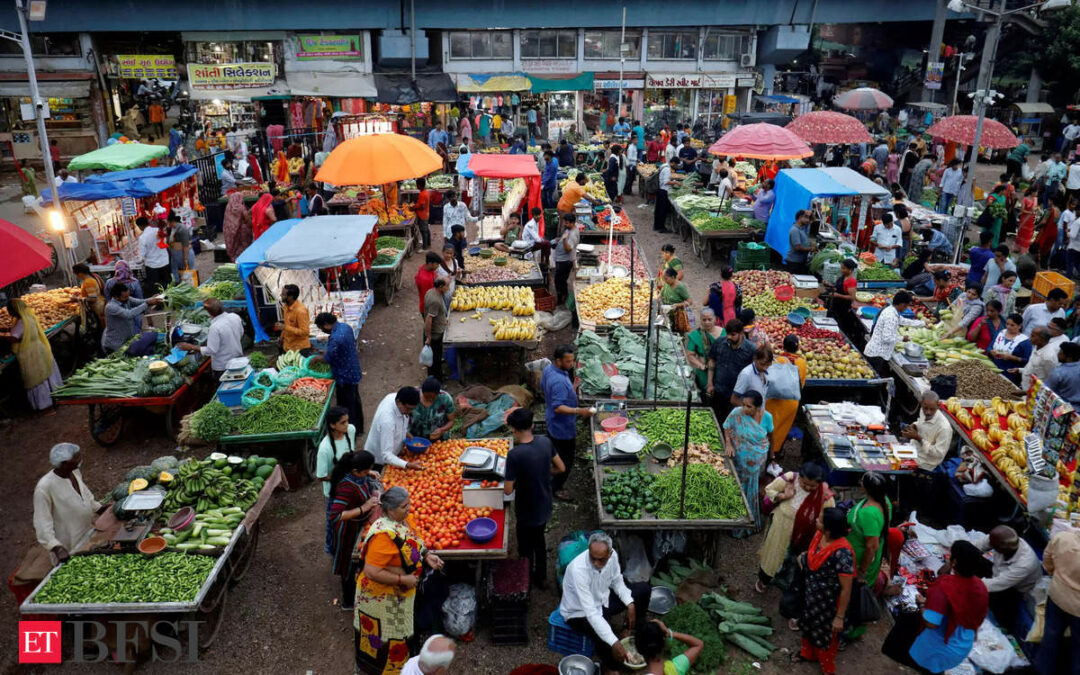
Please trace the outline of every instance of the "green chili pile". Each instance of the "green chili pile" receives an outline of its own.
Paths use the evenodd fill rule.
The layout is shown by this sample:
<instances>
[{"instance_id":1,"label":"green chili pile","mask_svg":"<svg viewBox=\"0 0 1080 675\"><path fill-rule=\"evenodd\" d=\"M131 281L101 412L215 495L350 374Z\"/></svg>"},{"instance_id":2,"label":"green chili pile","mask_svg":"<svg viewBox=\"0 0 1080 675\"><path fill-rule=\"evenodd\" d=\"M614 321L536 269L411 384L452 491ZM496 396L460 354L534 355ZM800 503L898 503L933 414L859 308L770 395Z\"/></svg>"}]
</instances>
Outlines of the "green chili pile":
<instances>
[{"instance_id":1,"label":"green chili pile","mask_svg":"<svg viewBox=\"0 0 1080 675\"><path fill-rule=\"evenodd\" d=\"M642 412L634 414L633 423L636 430L650 440L647 450L657 443L665 443L674 448L683 448L685 421L685 409L671 407ZM711 409L692 409L690 415L689 441L695 443L704 443L709 445L711 450L718 451L724 448Z\"/></svg>"},{"instance_id":2,"label":"green chili pile","mask_svg":"<svg viewBox=\"0 0 1080 675\"><path fill-rule=\"evenodd\" d=\"M215 557L180 553L163 553L149 558L139 554L90 555L72 557L56 571L35 598L38 603L51 604L189 602L195 599L217 561Z\"/></svg>"},{"instance_id":3,"label":"green chili pile","mask_svg":"<svg viewBox=\"0 0 1080 675\"><path fill-rule=\"evenodd\" d=\"M690 464L686 470L685 519L713 519L732 520L744 518L747 514L740 487L734 478L719 474L712 465ZM682 467L674 467L658 476L652 485L653 499L660 504L655 516L662 519L678 519L680 515L680 500L682 477Z\"/></svg>"},{"instance_id":4,"label":"green chili pile","mask_svg":"<svg viewBox=\"0 0 1080 675\"><path fill-rule=\"evenodd\" d=\"M249 435L311 430L319 424L323 406L288 394L272 397L268 400L245 411L235 419L236 432L241 435Z\"/></svg>"}]
</instances>

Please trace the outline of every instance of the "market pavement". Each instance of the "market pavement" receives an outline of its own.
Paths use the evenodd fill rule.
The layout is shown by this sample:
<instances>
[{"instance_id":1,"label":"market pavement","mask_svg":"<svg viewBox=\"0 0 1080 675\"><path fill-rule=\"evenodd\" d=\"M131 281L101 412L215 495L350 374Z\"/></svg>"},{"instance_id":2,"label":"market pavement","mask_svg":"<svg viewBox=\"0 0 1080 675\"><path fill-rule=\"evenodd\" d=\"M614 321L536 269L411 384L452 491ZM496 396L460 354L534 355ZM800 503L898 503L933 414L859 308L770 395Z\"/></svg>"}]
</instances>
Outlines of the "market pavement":
<instances>
[{"instance_id":1,"label":"market pavement","mask_svg":"<svg viewBox=\"0 0 1080 675\"><path fill-rule=\"evenodd\" d=\"M353 647L351 617L337 607L338 579L332 575L330 559L322 553L325 533L325 504L319 487L306 483L293 492L278 492L261 517L261 541L249 572L228 595L225 622L215 644L202 654L199 664L182 666L185 672L352 673ZM0 523L0 571L11 573L34 538L32 523L32 492L37 479L49 470L47 451L57 441L75 442L83 448L82 473L90 489L102 497L130 467L175 450L161 434L156 417L136 418L127 428L121 441L106 451L89 438L85 407L64 405L53 415L23 415L0 427L0 444L6 454L0 488L5 505ZM415 288L411 281L423 257L415 254L405 262L404 286L390 307L377 303L361 335L360 359L365 370L361 390L370 423L377 399L405 384L419 384L425 375L415 353L421 332ZM547 617L560 601L556 591L534 592L529 613L530 642L526 647L492 647L484 615L475 642L461 645L452 671L480 675L504 675L518 665L530 663L558 664L559 656L546 649ZM760 597L753 592L761 534L740 541L719 535L719 570L733 597L761 604L778 628L773 641L786 650L798 649L798 635L787 630L777 611L778 591ZM719 277L719 266L706 269L674 235L651 232L652 207L638 208L640 201L632 197L625 205L640 233L636 238L654 273L661 245L673 242L685 266L685 279L696 304L704 298L709 283ZM552 559L560 538L571 530L595 528L596 516L592 479L581 457L567 488L578 497L574 504L557 503L547 536ZM887 628L883 621L837 658L841 672L903 673L901 668L878 653ZM0 673L37 672L16 664L17 611L10 593L0 594ZM789 673L787 653L779 652L758 671L740 650L732 650L721 673ZM554 345L574 339L569 329L545 337L536 356L550 355ZM490 367L475 376L494 387L504 384L505 371ZM66 673L101 673L102 666L65 664ZM148 664L139 672L176 673L176 665ZM207 253L197 260L201 275L213 268ZM471 581L470 573L464 571L462 581ZM784 463L797 466L797 457Z\"/></svg>"}]
</instances>

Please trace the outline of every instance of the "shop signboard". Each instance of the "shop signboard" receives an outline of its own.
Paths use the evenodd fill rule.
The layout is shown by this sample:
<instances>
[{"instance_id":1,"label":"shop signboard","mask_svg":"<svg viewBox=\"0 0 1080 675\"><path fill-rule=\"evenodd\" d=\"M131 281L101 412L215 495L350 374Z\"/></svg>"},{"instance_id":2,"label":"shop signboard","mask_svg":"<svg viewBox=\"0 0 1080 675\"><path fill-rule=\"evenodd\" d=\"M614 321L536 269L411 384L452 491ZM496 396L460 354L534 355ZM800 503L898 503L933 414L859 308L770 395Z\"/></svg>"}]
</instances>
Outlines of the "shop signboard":
<instances>
[{"instance_id":1,"label":"shop signboard","mask_svg":"<svg viewBox=\"0 0 1080 675\"><path fill-rule=\"evenodd\" d=\"M620 89L643 89L645 84L645 79L626 79L622 80L616 79L597 79L593 81L595 90Z\"/></svg>"},{"instance_id":2,"label":"shop signboard","mask_svg":"<svg viewBox=\"0 0 1080 675\"><path fill-rule=\"evenodd\" d=\"M360 35L298 35L297 40L297 47L296 60L301 61L307 61L328 59L339 60L359 60L363 59L362 44L362 39Z\"/></svg>"},{"instance_id":3,"label":"shop signboard","mask_svg":"<svg viewBox=\"0 0 1080 675\"><path fill-rule=\"evenodd\" d=\"M523 71L540 75L547 74L565 74L578 73L576 59L523 59L521 63Z\"/></svg>"},{"instance_id":4,"label":"shop signboard","mask_svg":"<svg viewBox=\"0 0 1080 675\"><path fill-rule=\"evenodd\" d=\"M244 62L216 65L190 65L188 69L191 86L196 89L205 90L223 90L249 88L260 88L272 86L275 80L276 68L273 63L261 63Z\"/></svg>"},{"instance_id":5,"label":"shop signboard","mask_svg":"<svg viewBox=\"0 0 1080 675\"><path fill-rule=\"evenodd\" d=\"M736 111L737 101L737 97L733 94L728 94L730 95L725 95L724 99L723 110L724 114L731 114Z\"/></svg>"},{"instance_id":6,"label":"shop signboard","mask_svg":"<svg viewBox=\"0 0 1080 675\"><path fill-rule=\"evenodd\" d=\"M736 74L671 73L658 73L656 74L647 74L645 82L646 89L664 89L699 88L716 89L731 88L736 86Z\"/></svg>"},{"instance_id":7,"label":"shop signboard","mask_svg":"<svg viewBox=\"0 0 1080 675\"><path fill-rule=\"evenodd\" d=\"M927 64L924 84L924 88L930 90L941 90L945 64L944 62L928 62Z\"/></svg>"},{"instance_id":8,"label":"shop signboard","mask_svg":"<svg viewBox=\"0 0 1080 675\"><path fill-rule=\"evenodd\" d=\"M142 79L155 78L167 80L176 80L178 76L174 55L116 55L117 73L120 78L127 79Z\"/></svg>"}]
</instances>

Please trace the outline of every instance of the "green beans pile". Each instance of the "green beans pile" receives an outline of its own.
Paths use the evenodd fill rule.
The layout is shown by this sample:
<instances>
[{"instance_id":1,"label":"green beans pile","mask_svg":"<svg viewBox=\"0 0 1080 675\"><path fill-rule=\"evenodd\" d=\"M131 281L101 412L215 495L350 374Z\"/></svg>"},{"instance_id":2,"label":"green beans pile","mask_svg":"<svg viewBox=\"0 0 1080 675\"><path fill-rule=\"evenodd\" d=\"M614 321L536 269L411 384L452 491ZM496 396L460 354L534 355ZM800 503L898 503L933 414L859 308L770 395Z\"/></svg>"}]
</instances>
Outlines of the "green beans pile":
<instances>
[{"instance_id":1,"label":"green beans pile","mask_svg":"<svg viewBox=\"0 0 1080 675\"><path fill-rule=\"evenodd\" d=\"M684 440L685 408L660 408L655 410L636 413L633 419L633 424L636 430L648 438L649 444L645 449L649 450L657 443L665 443L674 448L682 448ZM689 442L709 444L711 450L720 451L723 446L712 412L706 409L693 409L690 414Z\"/></svg>"},{"instance_id":2,"label":"green beans pile","mask_svg":"<svg viewBox=\"0 0 1080 675\"><path fill-rule=\"evenodd\" d=\"M701 464L689 464L686 471L685 519L715 519L732 520L744 518L747 514L739 484L732 477L720 475L713 466ZM653 500L660 502L655 514L660 519L679 519L682 467L676 467L659 475L652 485Z\"/></svg>"},{"instance_id":3,"label":"green beans pile","mask_svg":"<svg viewBox=\"0 0 1080 675\"><path fill-rule=\"evenodd\" d=\"M265 402L250 408L236 418L236 433L242 435L266 434L309 430L315 428L320 421L323 405L286 394L272 397Z\"/></svg>"},{"instance_id":4,"label":"green beans pile","mask_svg":"<svg viewBox=\"0 0 1080 675\"><path fill-rule=\"evenodd\" d=\"M403 238L394 236L381 236L377 238L376 245L376 249L392 248L400 250L405 250L405 241Z\"/></svg>"},{"instance_id":5,"label":"green beans pile","mask_svg":"<svg viewBox=\"0 0 1080 675\"><path fill-rule=\"evenodd\" d=\"M180 553L163 553L150 558L137 554L88 555L72 557L57 570L36 596L37 603L55 604L189 602L195 599L217 561L215 557Z\"/></svg>"}]
</instances>

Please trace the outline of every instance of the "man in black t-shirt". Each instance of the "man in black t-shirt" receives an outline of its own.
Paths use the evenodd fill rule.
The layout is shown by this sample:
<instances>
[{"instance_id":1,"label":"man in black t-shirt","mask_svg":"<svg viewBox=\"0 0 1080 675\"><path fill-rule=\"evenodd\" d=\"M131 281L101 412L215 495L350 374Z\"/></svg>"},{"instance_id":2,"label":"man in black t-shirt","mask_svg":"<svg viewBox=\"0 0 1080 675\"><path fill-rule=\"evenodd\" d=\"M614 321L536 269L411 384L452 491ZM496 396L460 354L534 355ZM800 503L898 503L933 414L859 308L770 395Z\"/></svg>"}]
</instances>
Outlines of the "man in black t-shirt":
<instances>
[{"instance_id":1,"label":"man in black t-shirt","mask_svg":"<svg viewBox=\"0 0 1080 675\"><path fill-rule=\"evenodd\" d=\"M534 437L533 432L533 413L529 409L519 408L511 413L507 420L515 439L515 445L507 456L504 491L506 495L515 494L516 529L519 555L530 561L530 576L534 587L543 588L546 583L547 561L547 550L545 538L545 528L552 512L552 475L564 472L566 467L547 436Z\"/></svg>"}]
</instances>

